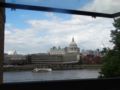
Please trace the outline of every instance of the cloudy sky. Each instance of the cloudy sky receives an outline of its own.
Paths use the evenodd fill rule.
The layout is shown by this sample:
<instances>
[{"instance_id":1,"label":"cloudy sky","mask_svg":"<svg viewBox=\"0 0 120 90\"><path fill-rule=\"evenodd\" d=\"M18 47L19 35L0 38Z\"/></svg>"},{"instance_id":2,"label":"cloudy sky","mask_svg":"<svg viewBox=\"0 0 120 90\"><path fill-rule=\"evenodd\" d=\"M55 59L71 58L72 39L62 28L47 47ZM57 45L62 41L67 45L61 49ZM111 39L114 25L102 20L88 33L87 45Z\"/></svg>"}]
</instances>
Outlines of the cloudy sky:
<instances>
[{"instance_id":1,"label":"cloudy sky","mask_svg":"<svg viewBox=\"0 0 120 90\"><path fill-rule=\"evenodd\" d=\"M71 40L73 36L78 46L81 50L86 49L84 50L90 49L94 50L98 48L100 49L104 47L108 47L112 48L113 44L108 41L112 38L110 38L110 31L115 29L114 28L112 24L114 19L107 18L103 18L97 17L98 18L93 18L89 16L84 16L72 15L56 13L45 12L41 12L22 10L17 10L13 11L10 9L6 9L6 13L5 40L5 52L7 53L11 53L15 50L19 53L23 54L36 53L48 52L51 47L55 46L59 46L64 47L68 46L71 41ZM8 0L8 2L20 3L24 3L32 5L31 4L31 2L35 5L47 6L70 9L85 10L101 12L108 13L114 13L120 11L120 7L119 6L120 0L34 0L34 2L33 2L29 0L29 3L27 2L28 0Z\"/></svg>"}]
</instances>

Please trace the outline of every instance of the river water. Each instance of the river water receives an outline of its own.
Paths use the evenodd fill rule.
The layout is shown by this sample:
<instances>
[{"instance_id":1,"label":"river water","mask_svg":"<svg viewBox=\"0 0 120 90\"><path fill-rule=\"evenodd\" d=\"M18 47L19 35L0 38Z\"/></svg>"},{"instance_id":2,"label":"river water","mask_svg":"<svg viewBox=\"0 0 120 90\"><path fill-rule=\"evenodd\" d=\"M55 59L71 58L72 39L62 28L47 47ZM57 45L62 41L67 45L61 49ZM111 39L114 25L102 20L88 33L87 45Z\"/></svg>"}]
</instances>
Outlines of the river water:
<instances>
[{"instance_id":1,"label":"river water","mask_svg":"<svg viewBox=\"0 0 120 90\"><path fill-rule=\"evenodd\" d=\"M17 82L21 82L36 81L42 81L57 80L61 80L76 79L84 79L93 78L97 78L99 75L99 71L101 70L95 69L83 69L79 70L61 70L57 71L45 72L40 72L36 73L31 71L27 71L11 72L4 72L4 79L3 77L4 83Z\"/></svg>"}]
</instances>

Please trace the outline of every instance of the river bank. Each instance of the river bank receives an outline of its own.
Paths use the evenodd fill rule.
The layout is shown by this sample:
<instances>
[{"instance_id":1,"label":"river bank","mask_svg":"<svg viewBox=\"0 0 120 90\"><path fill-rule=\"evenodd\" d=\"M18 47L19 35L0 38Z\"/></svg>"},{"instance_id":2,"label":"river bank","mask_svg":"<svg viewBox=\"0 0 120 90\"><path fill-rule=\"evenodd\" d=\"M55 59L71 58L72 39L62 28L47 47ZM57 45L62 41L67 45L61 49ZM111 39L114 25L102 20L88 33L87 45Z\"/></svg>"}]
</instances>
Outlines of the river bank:
<instances>
[{"instance_id":1,"label":"river bank","mask_svg":"<svg viewBox=\"0 0 120 90\"><path fill-rule=\"evenodd\" d=\"M85 65L71 64L66 64L64 65L60 64L62 65L25 65L19 66L21 65L17 66L4 66L3 70L4 72L8 71L6 72L11 71L25 71L32 70L37 67L40 68L52 68L52 70L73 70L86 69L100 69L102 65Z\"/></svg>"}]
</instances>

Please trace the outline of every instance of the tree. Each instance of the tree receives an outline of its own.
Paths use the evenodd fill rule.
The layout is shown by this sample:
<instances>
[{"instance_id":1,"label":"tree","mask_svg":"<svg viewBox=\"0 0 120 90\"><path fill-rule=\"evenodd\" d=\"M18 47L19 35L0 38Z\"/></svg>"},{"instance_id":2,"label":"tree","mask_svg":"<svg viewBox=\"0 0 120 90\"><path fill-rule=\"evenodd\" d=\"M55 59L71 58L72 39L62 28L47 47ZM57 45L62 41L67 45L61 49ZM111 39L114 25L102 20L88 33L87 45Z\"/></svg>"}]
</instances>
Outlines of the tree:
<instances>
[{"instance_id":1,"label":"tree","mask_svg":"<svg viewBox=\"0 0 120 90\"><path fill-rule=\"evenodd\" d=\"M101 69L100 76L100 77L104 78L115 77L120 77L120 18L116 19L115 18L113 25L116 29L111 31L111 36L112 38L110 42L112 42L114 45L113 49L106 52L106 53L103 58L103 65Z\"/></svg>"},{"instance_id":2,"label":"tree","mask_svg":"<svg viewBox=\"0 0 120 90\"><path fill-rule=\"evenodd\" d=\"M102 55L105 55L109 50L109 48L106 48L104 47L101 52Z\"/></svg>"}]
</instances>

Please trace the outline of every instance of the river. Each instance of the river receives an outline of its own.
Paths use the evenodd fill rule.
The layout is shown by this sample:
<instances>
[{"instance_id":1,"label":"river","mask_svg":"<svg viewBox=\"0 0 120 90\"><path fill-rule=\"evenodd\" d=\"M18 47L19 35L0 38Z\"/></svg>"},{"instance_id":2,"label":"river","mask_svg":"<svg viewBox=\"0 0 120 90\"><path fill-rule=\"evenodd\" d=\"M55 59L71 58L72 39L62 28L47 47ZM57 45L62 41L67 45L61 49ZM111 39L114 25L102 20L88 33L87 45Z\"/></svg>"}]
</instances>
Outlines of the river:
<instances>
[{"instance_id":1,"label":"river","mask_svg":"<svg viewBox=\"0 0 120 90\"><path fill-rule=\"evenodd\" d=\"M36 81L42 81L57 80L61 80L76 79L84 79L93 78L97 78L99 75L99 69L83 69L79 70L63 70L55 71L47 72L43 72L35 73L31 71L27 71L13 72L4 72L3 77L4 84L5 83L20 82Z\"/></svg>"}]
</instances>

